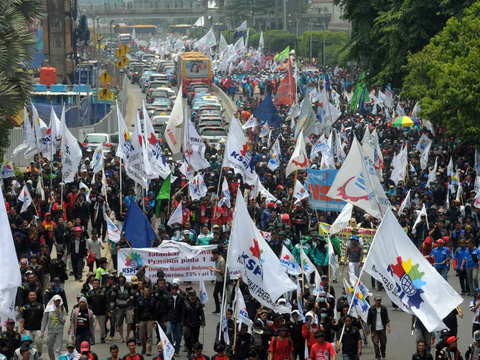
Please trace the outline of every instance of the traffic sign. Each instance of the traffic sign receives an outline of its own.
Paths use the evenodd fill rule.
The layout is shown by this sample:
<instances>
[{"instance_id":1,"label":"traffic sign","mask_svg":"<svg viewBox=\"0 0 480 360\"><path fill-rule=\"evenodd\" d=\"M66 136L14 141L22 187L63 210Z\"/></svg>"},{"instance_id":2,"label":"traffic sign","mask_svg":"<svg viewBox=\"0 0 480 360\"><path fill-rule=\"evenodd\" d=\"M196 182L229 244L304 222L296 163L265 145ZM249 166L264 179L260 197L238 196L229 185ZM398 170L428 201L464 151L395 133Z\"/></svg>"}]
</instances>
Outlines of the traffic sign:
<instances>
[{"instance_id":1,"label":"traffic sign","mask_svg":"<svg viewBox=\"0 0 480 360\"><path fill-rule=\"evenodd\" d=\"M105 88L100 91L99 90L98 99L101 100L109 100L113 101L114 99L114 93L107 88Z\"/></svg>"},{"instance_id":2,"label":"traffic sign","mask_svg":"<svg viewBox=\"0 0 480 360\"><path fill-rule=\"evenodd\" d=\"M130 49L126 44L122 44L118 49L115 54L116 54L118 58L121 58L125 56L125 55L130 53Z\"/></svg>"},{"instance_id":3,"label":"traffic sign","mask_svg":"<svg viewBox=\"0 0 480 360\"><path fill-rule=\"evenodd\" d=\"M116 62L116 67L120 69L128 65L129 63L129 59L126 57L124 56L120 58L119 61Z\"/></svg>"},{"instance_id":4,"label":"traffic sign","mask_svg":"<svg viewBox=\"0 0 480 360\"><path fill-rule=\"evenodd\" d=\"M104 84L108 84L113 79L107 71L104 71L99 77L100 81Z\"/></svg>"}]
</instances>

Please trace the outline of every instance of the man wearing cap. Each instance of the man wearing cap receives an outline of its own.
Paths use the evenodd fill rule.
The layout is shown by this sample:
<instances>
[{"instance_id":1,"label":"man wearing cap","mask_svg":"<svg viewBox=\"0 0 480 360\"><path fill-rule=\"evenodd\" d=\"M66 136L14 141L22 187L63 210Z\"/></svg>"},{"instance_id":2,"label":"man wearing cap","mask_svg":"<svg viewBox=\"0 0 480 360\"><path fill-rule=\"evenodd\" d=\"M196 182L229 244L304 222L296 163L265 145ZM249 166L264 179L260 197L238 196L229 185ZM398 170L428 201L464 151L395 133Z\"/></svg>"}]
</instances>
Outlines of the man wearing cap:
<instances>
[{"instance_id":1,"label":"man wearing cap","mask_svg":"<svg viewBox=\"0 0 480 360\"><path fill-rule=\"evenodd\" d=\"M80 355L75 348L75 343L71 341L68 341L66 345L67 352L64 354L60 356L59 360L78 360L80 356Z\"/></svg>"},{"instance_id":2,"label":"man wearing cap","mask_svg":"<svg viewBox=\"0 0 480 360\"><path fill-rule=\"evenodd\" d=\"M171 293L167 301L166 305L167 315L166 334L172 344L174 344L176 357L179 354L182 336L182 318L185 300L182 295L179 294L179 286L177 283L173 283L171 287Z\"/></svg>"},{"instance_id":3,"label":"man wearing cap","mask_svg":"<svg viewBox=\"0 0 480 360\"><path fill-rule=\"evenodd\" d=\"M16 349L20 347L21 341L21 335L14 330L15 326L15 319L7 319L6 330L1 333L0 338L6 344L8 348L8 353L4 354L7 359L11 359L13 356Z\"/></svg>"},{"instance_id":4,"label":"man wearing cap","mask_svg":"<svg viewBox=\"0 0 480 360\"><path fill-rule=\"evenodd\" d=\"M427 260L433 258L435 261L434 266L438 273L442 275L442 276L447 282L448 267L448 263L452 256L451 252L448 248L444 247L444 240L440 238L437 242L437 247L433 249L430 255L426 256Z\"/></svg>"},{"instance_id":5,"label":"man wearing cap","mask_svg":"<svg viewBox=\"0 0 480 360\"><path fill-rule=\"evenodd\" d=\"M474 342L470 345L469 346L465 354L465 359L468 360L473 360L480 359L480 330L476 330L474 334Z\"/></svg>"},{"instance_id":6,"label":"man wearing cap","mask_svg":"<svg viewBox=\"0 0 480 360\"><path fill-rule=\"evenodd\" d=\"M278 328L278 336L272 338L270 342L269 351L269 355L268 360L293 360L294 351L293 344L292 340L287 337L289 330L288 326L285 324L281 324Z\"/></svg>"},{"instance_id":7,"label":"man wearing cap","mask_svg":"<svg viewBox=\"0 0 480 360\"><path fill-rule=\"evenodd\" d=\"M127 283L124 275L120 272L118 279L118 284L113 289L111 293L110 304L110 315L115 314L115 322L120 335L120 342L124 342L123 323L125 319L127 326L127 331L126 338L128 338L132 329L133 320L132 315L132 307L134 304L134 293L131 285Z\"/></svg>"},{"instance_id":8,"label":"man wearing cap","mask_svg":"<svg viewBox=\"0 0 480 360\"><path fill-rule=\"evenodd\" d=\"M446 347L443 348L440 352L437 357L438 360L444 359L453 360L463 360L463 358L460 351L458 350L457 343L458 338L454 336L450 336L446 341Z\"/></svg>"},{"instance_id":9,"label":"man wearing cap","mask_svg":"<svg viewBox=\"0 0 480 360\"><path fill-rule=\"evenodd\" d=\"M93 312L88 308L87 301L85 297L81 297L78 302L78 307L72 310L70 327L68 333L76 343L76 348L81 352L83 352L82 346L86 341L89 345L91 340L94 342L95 338L95 324Z\"/></svg>"},{"instance_id":10,"label":"man wearing cap","mask_svg":"<svg viewBox=\"0 0 480 360\"><path fill-rule=\"evenodd\" d=\"M386 357L386 353L387 333L390 333L390 329L388 312L385 306L381 304L382 300L382 296L376 296L374 300L375 300L375 305L370 307L368 311L367 320L367 335L371 333L374 345L375 359L378 360Z\"/></svg>"},{"instance_id":11,"label":"man wearing cap","mask_svg":"<svg viewBox=\"0 0 480 360\"><path fill-rule=\"evenodd\" d=\"M80 351L81 355L80 358L81 360L83 355L84 356L86 357L86 360L98 360L98 357L96 353L90 351L90 343L87 341L83 341L80 346Z\"/></svg>"},{"instance_id":12,"label":"man wearing cap","mask_svg":"<svg viewBox=\"0 0 480 360\"><path fill-rule=\"evenodd\" d=\"M82 272L84 265L84 259L87 254L87 245L85 240L82 234L83 230L80 226L74 227L74 238L71 244L71 253L72 267L75 280L82 281Z\"/></svg>"},{"instance_id":13,"label":"man wearing cap","mask_svg":"<svg viewBox=\"0 0 480 360\"><path fill-rule=\"evenodd\" d=\"M311 346L309 358L311 360L335 360L336 358L335 350L331 343L325 341L326 337L324 331L318 330L315 335L316 343Z\"/></svg>"},{"instance_id":14,"label":"man wearing cap","mask_svg":"<svg viewBox=\"0 0 480 360\"><path fill-rule=\"evenodd\" d=\"M204 312L202 304L196 294L195 290L190 290L187 295L188 297L184 303L184 307L182 317L182 322L184 333L185 346L188 350L188 356L192 355L193 349L193 344L198 342L199 338L200 328L205 326L205 319Z\"/></svg>"},{"instance_id":15,"label":"man wearing cap","mask_svg":"<svg viewBox=\"0 0 480 360\"><path fill-rule=\"evenodd\" d=\"M136 326L139 330L139 334L142 347L142 354L146 354L147 356L151 356L152 343L153 321L155 317L156 302L154 294L152 294L151 289L149 284L143 286L143 291L140 296L138 296L136 300L135 313L135 320Z\"/></svg>"},{"instance_id":16,"label":"man wearing cap","mask_svg":"<svg viewBox=\"0 0 480 360\"><path fill-rule=\"evenodd\" d=\"M58 295L54 295L47 305L46 307L41 326L41 337L44 338L45 329L48 329L47 344L50 360L58 360L61 354L63 335L64 327L66 319L66 313L62 305L62 298Z\"/></svg>"},{"instance_id":17,"label":"man wearing cap","mask_svg":"<svg viewBox=\"0 0 480 360\"><path fill-rule=\"evenodd\" d=\"M268 203L267 208L266 208L262 211L260 223L261 229L265 231L269 222L272 217L272 210L274 209L275 205L273 202L269 202L271 203Z\"/></svg>"}]
</instances>

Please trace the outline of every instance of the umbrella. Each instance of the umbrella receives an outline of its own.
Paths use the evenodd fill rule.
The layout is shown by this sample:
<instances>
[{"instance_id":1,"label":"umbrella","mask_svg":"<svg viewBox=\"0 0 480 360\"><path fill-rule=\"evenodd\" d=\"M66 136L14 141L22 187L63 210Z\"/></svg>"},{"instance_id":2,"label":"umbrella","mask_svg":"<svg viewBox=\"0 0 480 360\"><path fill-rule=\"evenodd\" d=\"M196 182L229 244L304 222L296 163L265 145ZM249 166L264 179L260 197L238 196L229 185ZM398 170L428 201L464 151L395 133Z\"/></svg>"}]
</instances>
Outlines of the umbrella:
<instances>
[{"instance_id":1,"label":"umbrella","mask_svg":"<svg viewBox=\"0 0 480 360\"><path fill-rule=\"evenodd\" d=\"M395 127L408 127L416 125L420 125L420 123L418 119L407 116L399 116L392 120L388 125L388 126Z\"/></svg>"}]
</instances>

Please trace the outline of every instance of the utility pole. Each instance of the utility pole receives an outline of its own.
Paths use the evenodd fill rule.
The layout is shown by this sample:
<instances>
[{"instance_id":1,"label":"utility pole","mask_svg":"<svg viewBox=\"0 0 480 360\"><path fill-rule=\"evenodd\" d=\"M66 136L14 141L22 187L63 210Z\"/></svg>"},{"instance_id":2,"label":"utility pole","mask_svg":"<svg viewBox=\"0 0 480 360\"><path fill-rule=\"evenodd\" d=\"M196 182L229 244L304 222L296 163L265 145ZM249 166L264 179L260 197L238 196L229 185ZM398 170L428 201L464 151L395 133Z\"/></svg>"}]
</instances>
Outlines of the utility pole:
<instances>
[{"instance_id":1,"label":"utility pole","mask_svg":"<svg viewBox=\"0 0 480 360\"><path fill-rule=\"evenodd\" d=\"M322 55L323 57L322 62L322 66L325 66L325 35L326 27L326 23L324 20L323 25L323 48Z\"/></svg>"},{"instance_id":2,"label":"utility pole","mask_svg":"<svg viewBox=\"0 0 480 360\"><path fill-rule=\"evenodd\" d=\"M313 24L311 19L310 24L310 55L309 60L311 64L312 62L312 26Z\"/></svg>"}]
</instances>

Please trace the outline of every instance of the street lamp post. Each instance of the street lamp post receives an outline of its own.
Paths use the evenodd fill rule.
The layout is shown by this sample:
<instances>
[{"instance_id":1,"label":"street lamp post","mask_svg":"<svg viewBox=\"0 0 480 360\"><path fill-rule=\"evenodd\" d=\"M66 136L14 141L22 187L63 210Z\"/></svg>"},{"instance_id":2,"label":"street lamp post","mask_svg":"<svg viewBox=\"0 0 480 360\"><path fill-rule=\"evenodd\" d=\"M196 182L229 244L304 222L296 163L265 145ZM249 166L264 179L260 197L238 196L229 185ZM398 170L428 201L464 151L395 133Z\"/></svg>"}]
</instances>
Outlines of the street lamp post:
<instances>
[{"instance_id":1,"label":"street lamp post","mask_svg":"<svg viewBox=\"0 0 480 360\"><path fill-rule=\"evenodd\" d=\"M325 35L326 23L324 20L323 25L323 43L322 60L322 66L325 66Z\"/></svg>"},{"instance_id":2,"label":"street lamp post","mask_svg":"<svg viewBox=\"0 0 480 360\"><path fill-rule=\"evenodd\" d=\"M311 20L310 22L310 56L309 58L311 64L312 62L312 26L313 24Z\"/></svg>"}]
</instances>

